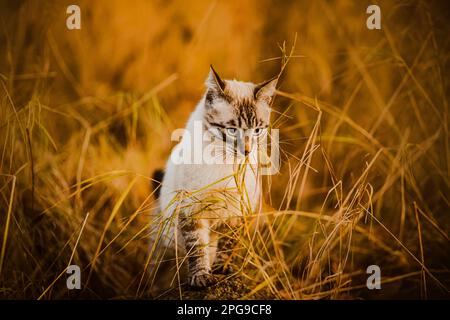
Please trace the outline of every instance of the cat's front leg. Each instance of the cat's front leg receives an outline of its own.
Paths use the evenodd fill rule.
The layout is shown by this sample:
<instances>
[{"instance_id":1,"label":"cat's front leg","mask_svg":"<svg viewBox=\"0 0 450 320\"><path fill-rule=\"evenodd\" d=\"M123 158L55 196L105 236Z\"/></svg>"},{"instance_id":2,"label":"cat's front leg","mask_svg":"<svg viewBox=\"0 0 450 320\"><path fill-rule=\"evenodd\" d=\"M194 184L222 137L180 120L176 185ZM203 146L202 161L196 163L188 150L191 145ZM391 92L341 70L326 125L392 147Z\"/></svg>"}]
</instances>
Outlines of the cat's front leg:
<instances>
[{"instance_id":1,"label":"cat's front leg","mask_svg":"<svg viewBox=\"0 0 450 320\"><path fill-rule=\"evenodd\" d=\"M210 233L208 221L204 219L197 219L191 216L180 214L180 227L185 243L188 265L188 282L190 286L199 288L213 285L216 281L216 279L211 273L210 260L208 248L210 237Z\"/></svg>"},{"instance_id":2,"label":"cat's front leg","mask_svg":"<svg viewBox=\"0 0 450 320\"><path fill-rule=\"evenodd\" d=\"M222 274L229 274L234 273L232 254L235 247L236 247L238 240L238 233L236 228L226 228L224 227L220 236L217 243L217 249L216 258L212 267L213 273Z\"/></svg>"}]
</instances>

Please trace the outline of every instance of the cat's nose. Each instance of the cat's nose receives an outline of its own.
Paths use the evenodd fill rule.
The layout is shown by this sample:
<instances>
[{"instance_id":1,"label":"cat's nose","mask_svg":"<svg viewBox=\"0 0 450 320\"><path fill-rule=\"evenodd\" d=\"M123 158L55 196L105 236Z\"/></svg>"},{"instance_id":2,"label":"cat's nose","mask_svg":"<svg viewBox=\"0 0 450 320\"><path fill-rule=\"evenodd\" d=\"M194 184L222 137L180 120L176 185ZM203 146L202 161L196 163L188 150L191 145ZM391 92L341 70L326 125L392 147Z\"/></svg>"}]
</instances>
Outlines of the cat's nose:
<instances>
[{"instance_id":1,"label":"cat's nose","mask_svg":"<svg viewBox=\"0 0 450 320\"><path fill-rule=\"evenodd\" d=\"M244 153L246 157L250 152L251 150L251 144L249 139L247 138L249 137L245 137Z\"/></svg>"}]
</instances>

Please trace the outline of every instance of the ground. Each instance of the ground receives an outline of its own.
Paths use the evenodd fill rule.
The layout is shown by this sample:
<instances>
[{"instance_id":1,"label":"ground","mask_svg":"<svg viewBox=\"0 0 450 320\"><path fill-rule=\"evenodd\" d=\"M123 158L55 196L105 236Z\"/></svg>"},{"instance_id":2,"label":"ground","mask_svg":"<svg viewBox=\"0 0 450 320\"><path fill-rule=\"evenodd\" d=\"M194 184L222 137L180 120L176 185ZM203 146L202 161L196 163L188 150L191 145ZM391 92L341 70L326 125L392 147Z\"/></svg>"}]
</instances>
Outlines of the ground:
<instances>
[{"instance_id":1,"label":"ground","mask_svg":"<svg viewBox=\"0 0 450 320\"><path fill-rule=\"evenodd\" d=\"M193 289L184 284L181 288L183 299L190 300L231 300L240 299L251 292L251 288L245 284L243 280L239 277L232 278L225 278L219 281L216 285L202 289ZM180 299L180 291L176 288L161 296L161 299ZM274 297L267 291L262 290L251 297L253 299L273 299Z\"/></svg>"}]
</instances>

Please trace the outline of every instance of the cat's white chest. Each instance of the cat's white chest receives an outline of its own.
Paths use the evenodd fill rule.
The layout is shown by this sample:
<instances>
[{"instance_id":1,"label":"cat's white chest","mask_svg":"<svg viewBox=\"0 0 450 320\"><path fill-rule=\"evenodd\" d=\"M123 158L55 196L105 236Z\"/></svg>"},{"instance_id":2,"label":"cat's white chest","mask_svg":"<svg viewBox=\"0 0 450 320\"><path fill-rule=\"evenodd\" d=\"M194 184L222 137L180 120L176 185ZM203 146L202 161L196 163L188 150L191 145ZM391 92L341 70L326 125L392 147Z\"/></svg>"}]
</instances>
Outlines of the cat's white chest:
<instances>
[{"instance_id":1,"label":"cat's white chest","mask_svg":"<svg viewBox=\"0 0 450 320\"><path fill-rule=\"evenodd\" d=\"M167 165L165 179L161 191L161 209L165 209L166 215L171 215L176 203L170 208L170 203L173 203L174 196L181 191L186 191L190 193L205 194L209 195L227 190L228 193L235 194L235 201L239 201L239 193L245 193L251 205L251 210L256 210L259 203L260 193L260 189L255 169L249 165L245 168L244 172L240 175L241 179L237 186L236 165L230 164L175 164L169 160ZM177 145L172 152L177 152Z\"/></svg>"}]
</instances>

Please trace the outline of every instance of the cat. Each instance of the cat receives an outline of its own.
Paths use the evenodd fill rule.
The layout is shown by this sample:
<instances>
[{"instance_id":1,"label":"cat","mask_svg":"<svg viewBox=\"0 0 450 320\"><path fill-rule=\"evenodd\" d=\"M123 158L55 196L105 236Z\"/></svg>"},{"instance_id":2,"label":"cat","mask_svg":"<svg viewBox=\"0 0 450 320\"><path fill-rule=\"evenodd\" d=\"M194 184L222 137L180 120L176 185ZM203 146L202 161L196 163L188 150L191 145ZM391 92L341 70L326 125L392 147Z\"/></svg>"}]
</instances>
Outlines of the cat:
<instances>
[{"instance_id":1,"label":"cat","mask_svg":"<svg viewBox=\"0 0 450 320\"><path fill-rule=\"evenodd\" d=\"M169 232L170 238L186 251L188 268L188 284L193 287L205 287L213 285L217 281L213 273L228 273L232 271L230 267L230 254L236 245L237 231L246 211L256 213L260 210L262 198L261 187L261 178L258 172L258 144L268 134L271 110L270 106L276 91L277 78L258 84L233 80L222 80L211 65L206 82L206 91L190 117L180 142L174 148L165 170L159 194L159 206L162 216L173 225ZM196 150L193 143L196 127L200 129L199 133L209 141L218 153L212 155L214 163L208 162L180 163L174 155L189 153L194 149L194 157L205 150L205 145ZM223 161L231 158L233 161Z\"/></svg>"}]
</instances>

